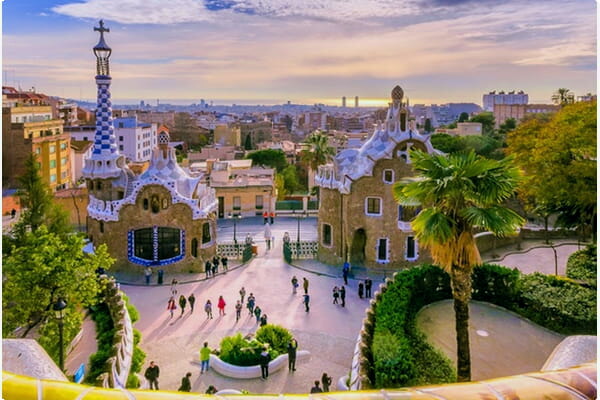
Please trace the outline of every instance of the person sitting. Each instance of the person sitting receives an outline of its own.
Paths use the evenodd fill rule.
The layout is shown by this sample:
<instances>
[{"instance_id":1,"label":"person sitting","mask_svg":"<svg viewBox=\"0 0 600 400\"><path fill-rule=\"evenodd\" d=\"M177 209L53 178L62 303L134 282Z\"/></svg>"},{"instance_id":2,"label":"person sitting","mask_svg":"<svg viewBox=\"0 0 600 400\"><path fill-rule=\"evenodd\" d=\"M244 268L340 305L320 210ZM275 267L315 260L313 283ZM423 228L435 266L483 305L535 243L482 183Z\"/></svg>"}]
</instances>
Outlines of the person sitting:
<instances>
[{"instance_id":1,"label":"person sitting","mask_svg":"<svg viewBox=\"0 0 600 400\"><path fill-rule=\"evenodd\" d=\"M319 383L321 383L317 380L313 382L315 386L311 388L310 393L321 393L323 392L321 388L319 387Z\"/></svg>"},{"instance_id":2,"label":"person sitting","mask_svg":"<svg viewBox=\"0 0 600 400\"><path fill-rule=\"evenodd\" d=\"M205 393L208 394L216 394L218 390L217 389L215 386L211 385L207 388L207 389Z\"/></svg>"}]
</instances>

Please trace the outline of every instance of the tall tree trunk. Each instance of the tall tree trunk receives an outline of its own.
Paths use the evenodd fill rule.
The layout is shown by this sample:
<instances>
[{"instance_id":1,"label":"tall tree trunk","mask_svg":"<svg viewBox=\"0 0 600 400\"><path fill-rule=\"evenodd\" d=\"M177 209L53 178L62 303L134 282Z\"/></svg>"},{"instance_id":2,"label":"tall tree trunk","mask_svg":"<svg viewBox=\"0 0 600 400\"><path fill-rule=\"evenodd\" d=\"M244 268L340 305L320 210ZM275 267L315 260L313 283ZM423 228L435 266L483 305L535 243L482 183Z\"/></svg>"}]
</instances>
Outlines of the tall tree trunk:
<instances>
[{"instance_id":1,"label":"tall tree trunk","mask_svg":"<svg viewBox=\"0 0 600 400\"><path fill-rule=\"evenodd\" d=\"M458 266L453 266L451 273L451 281L455 315L455 325L457 345L457 378L459 382L467 382L471 380L471 368L469 338L469 301L471 297L471 268L462 268Z\"/></svg>"}]
</instances>

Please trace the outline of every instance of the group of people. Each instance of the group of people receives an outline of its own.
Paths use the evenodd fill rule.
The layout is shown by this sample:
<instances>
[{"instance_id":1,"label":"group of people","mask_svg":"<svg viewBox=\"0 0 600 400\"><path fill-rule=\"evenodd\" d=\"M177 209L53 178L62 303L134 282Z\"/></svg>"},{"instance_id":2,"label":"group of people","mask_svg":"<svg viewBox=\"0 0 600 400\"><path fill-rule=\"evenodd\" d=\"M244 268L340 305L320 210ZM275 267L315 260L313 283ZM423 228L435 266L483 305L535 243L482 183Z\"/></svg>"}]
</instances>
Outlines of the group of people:
<instances>
[{"instance_id":1,"label":"group of people","mask_svg":"<svg viewBox=\"0 0 600 400\"><path fill-rule=\"evenodd\" d=\"M333 304L339 304L338 300L341 300L341 307L345 307L346 290L344 285L340 285L342 286L338 288L338 286L334 286L333 291Z\"/></svg>"},{"instance_id":2,"label":"group of people","mask_svg":"<svg viewBox=\"0 0 600 400\"><path fill-rule=\"evenodd\" d=\"M304 292L303 299L303 303L305 306L305 311L308 312L310 311L310 295L308 294L309 282L307 278L303 276L303 286ZM296 276L294 275L291 280L292 288L292 293L295 294L297 293L297 289L299 286L299 282Z\"/></svg>"},{"instance_id":3,"label":"group of people","mask_svg":"<svg viewBox=\"0 0 600 400\"><path fill-rule=\"evenodd\" d=\"M180 295L178 301L181 312L180 316L182 316L188 303L190 307L190 314L194 312L195 297L192 292L187 298L183 295ZM170 318L173 318L174 312L177 308L175 301L175 296L177 292L175 291L170 298L167 305L167 309L170 313Z\"/></svg>"},{"instance_id":4,"label":"group of people","mask_svg":"<svg viewBox=\"0 0 600 400\"><path fill-rule=\"evenodd\" d=\"M310 393L316 393L329 392L330 387L332 382L332 379L327 373L323 373L322 378L321 376L321 381L317 380L314 381L314 386L311 388ZM318 386L322 383L322 387Z\"/></svg>"},{"instance_id":5,"label":"group of people","mask_svg":"<svg viewBox=\"0 0 600 400\"><path fill-rule=\"evenodd\" d=\"M205 266L206 278L213 277L217 274L219 269L219 265L221 264L224 272L228 272L228 257L224 256L215 255L212 260L208 260L205 262Z\"/></svg>"}]
</instances>

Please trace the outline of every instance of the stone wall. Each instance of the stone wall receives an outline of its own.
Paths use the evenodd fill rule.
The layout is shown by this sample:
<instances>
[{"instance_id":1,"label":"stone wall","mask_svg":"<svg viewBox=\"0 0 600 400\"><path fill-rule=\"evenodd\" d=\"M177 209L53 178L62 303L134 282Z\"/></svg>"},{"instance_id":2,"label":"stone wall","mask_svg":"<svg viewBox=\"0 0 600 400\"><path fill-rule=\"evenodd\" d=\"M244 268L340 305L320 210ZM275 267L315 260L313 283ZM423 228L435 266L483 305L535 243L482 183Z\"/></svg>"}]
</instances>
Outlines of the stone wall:
<instances>
[{"instance_id":1,"label":"stone wall","mask_svg":"<svg viewBox=\"0 0 600 400\"><path fill-rule=\"evenodd\" d=\"M114 278L103 277L106 284L105 295L105 301L108 306L115 330L113 346L111 352L111 356L107 361L107 368L108 372L102 374L97 378L101 383L102 387L117 388L125 388L132 362L134 344L133 325L127 309L123 294L118 287Z\"/></svg>"},{"instance_id":2,"label":"stone wall","mask_svg":"<svg viewBox=\"0 0 600 400\"><path fill-rule=\"evenodd\" d=\"M117 260L111 270L120 271L139 272L140 276L143 275L144 266L133 263L128 260L128 231L156 226L177 228L185 231L185 241L184 258L178 262L160 267L167 272L203 272L205 260L212 259L216 251L216 227L215 216L211 215L208 219L202 219L192 220L192 209L185 204L179 203L174 204L170 202L171 196L167 189L158 185L149 185L140 190L135 203L125 205L120 209L118 221L98 221L88 216L88 234L96 247L104 242L108 245L109 253ZM143 204L143 199L149 199L156 194L161 200L161 209L156 213L152 212L151 207L144 209ZM207 222L211 225L211 242L202 245L202 226ZM195 237L198 243L197 257L192 256L192 241ZM162 208L162 199L167 201L166 208Z\"/></svg>"}]
</instances>

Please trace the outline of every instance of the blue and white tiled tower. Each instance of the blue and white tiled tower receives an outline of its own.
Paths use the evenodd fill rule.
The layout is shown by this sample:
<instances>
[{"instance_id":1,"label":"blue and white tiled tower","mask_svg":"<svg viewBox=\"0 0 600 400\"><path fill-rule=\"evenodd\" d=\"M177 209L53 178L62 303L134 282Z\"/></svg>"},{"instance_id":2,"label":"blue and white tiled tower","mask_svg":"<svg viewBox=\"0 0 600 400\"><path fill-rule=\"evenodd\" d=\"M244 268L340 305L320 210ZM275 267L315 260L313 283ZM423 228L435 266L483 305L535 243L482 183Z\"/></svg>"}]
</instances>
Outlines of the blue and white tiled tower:
<instances>
[{"instance_id":1,"label":"blue and white tiled tower","mask_svg":"<svg viewBox=\"0 0 600 400\"><path fill-rule=\"evenodd\" d=\"M100 32L100 40L93 50L97 60L97 74L95 78L97 87L96 131L92 156L86 160L82 173L87 182L90 194L101 200L113 200L122 199L126 190L129 172L125 162L125 157L118 152L114 131L110 90L111 79L109 68L109 60L112 50L105 42L104 33L109 31L100 19L99 26L93 29Z\"/></svg>"}]
</instances>

